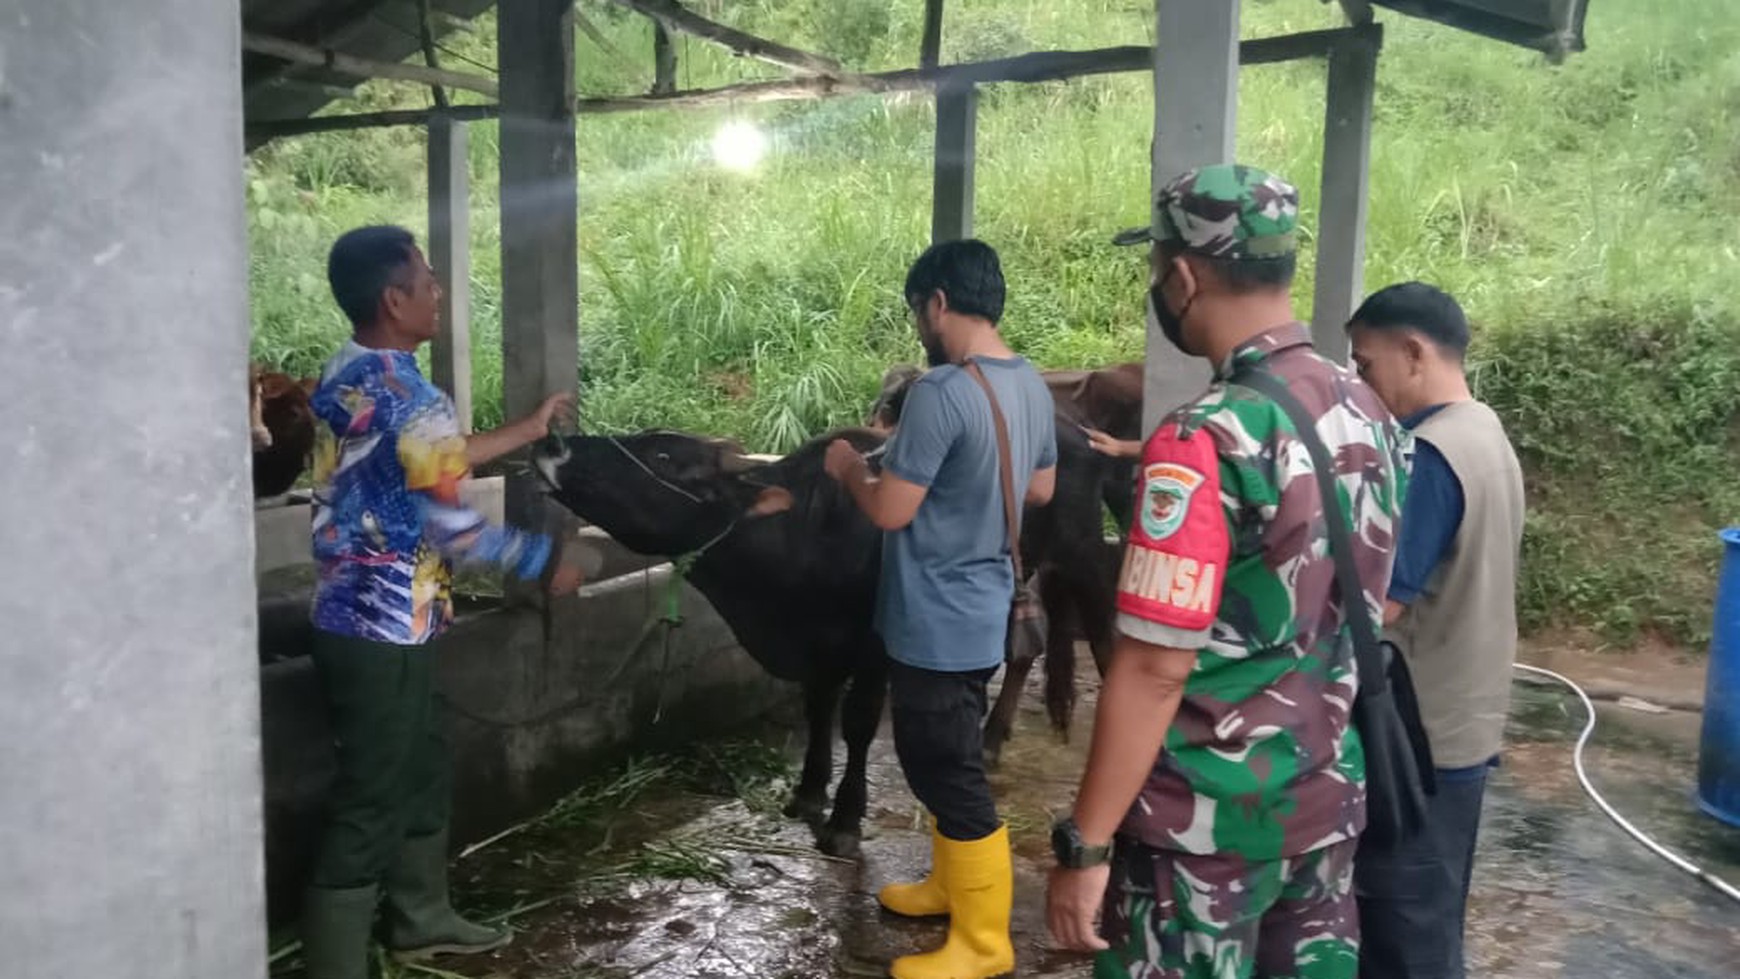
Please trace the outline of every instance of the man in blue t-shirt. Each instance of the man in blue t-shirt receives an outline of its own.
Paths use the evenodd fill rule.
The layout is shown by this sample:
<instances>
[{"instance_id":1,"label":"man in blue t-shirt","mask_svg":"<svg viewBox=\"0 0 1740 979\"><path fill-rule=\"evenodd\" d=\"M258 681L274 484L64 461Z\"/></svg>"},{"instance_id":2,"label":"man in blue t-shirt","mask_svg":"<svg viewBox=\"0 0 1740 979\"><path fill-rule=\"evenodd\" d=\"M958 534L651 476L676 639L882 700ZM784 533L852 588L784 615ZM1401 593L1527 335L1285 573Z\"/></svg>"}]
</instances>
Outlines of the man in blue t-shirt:
<instances>
[{"instance_id":1,"label":"man in blue t-shirt","mask_svg":"<svg viewBox=\"0 0 1740 979\"><path fill-rule=\"evenodd\" d=\"M949 936L942 950L898 959L891 970L896 979L974 979L1008 973L1015 964L1009 933L1012 887L1009 843L986 778L980 725L986 708L986 683L1002 661L1014 582L1002 493L998 439L989 399L973 373L975 367L991 386L1007 425L1015 491L1027 505L1049 503L1055 484L1056 449L1052 398L1036 370L1007 346L996 328L1004 307L1005 285L997 254L982 241L966 240L934 245L916 260L906 280L905 294L932 369L911 385L896 432L887 445L880 478L873 477L866 462L843 440L830 445L825 466L885 534L875 622L891 660L890 700L897 755L913 792L935 817L932 873L923 881L884 887L879 900L890 910L907 916L951 915Z\"/></svg>"}]
</instances>

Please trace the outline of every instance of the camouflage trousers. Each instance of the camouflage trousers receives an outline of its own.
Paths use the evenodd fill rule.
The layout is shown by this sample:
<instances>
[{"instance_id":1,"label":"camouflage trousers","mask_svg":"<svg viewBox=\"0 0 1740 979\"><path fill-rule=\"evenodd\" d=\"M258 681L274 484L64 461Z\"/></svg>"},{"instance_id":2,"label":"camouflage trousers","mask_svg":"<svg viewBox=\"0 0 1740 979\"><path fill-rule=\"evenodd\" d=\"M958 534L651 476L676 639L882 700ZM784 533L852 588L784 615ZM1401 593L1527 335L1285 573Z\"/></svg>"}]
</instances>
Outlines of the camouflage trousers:
<instances>
[{"instance_id":1,"label":"camouflage trousers","mask_svg":"<svg viewBox=\"0 0 1740 979\"><path fill-rule=\"evenodd\" d=\"M1299 856L1271 861L1248 861L1234 854L1198 855L1154 849L1120 837L1102 916L1102 933L1113 948L1097 955L1094 979L1355 979L1358 967L1358 920L1352 877L1356 841L1347 841Z\"/></svg>"}]
</instances>

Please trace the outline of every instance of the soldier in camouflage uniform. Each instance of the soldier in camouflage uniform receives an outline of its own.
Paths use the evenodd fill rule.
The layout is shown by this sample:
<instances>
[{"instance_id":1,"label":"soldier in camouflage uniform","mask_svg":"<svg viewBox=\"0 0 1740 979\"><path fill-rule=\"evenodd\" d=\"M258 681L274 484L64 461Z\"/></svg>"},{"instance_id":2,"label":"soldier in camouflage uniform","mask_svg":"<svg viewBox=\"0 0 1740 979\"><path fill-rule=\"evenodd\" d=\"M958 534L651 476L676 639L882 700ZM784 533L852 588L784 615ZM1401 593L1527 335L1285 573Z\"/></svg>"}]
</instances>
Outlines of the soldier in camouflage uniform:
<instances>
[{"instance_id":1,"label":"soldier in camouflage uniform","mask_svg":"<svg viewBox=\"0 0 1740 979\"><path fill-rule=\"evenodd\" d=\"M1216 379L1202 395L1171 413L1144 446L1139 497L1119 585L1119 641L1102 690L1089 759L1074 812L1052 834L1060 865L1052 874L1048 905L1052 934L1066 947L1099 951L1094 976L1139 979L1352 979L1357 971L1358 931L1352 884L1353 851L1364 822L1364 755L1349 715L1358 685L1348 623L1335 590L1323 503L1307 450L1279 405L1231 379L1245 369L1276 374L1310 412L1336 463L1364 592L1355 611L1379 619L1390 570L1395 521L1405 476L1394 422L1375 394L1347 370L1317 355L1289 306L1299 195L1287 183L1254 168L1220 164L1185 173L1159 192L1153 227L1119 235L1119 243L1152 242L1151 303L1163 330L1185 353L1212 359Z\"/></svg>"}]
</instances>

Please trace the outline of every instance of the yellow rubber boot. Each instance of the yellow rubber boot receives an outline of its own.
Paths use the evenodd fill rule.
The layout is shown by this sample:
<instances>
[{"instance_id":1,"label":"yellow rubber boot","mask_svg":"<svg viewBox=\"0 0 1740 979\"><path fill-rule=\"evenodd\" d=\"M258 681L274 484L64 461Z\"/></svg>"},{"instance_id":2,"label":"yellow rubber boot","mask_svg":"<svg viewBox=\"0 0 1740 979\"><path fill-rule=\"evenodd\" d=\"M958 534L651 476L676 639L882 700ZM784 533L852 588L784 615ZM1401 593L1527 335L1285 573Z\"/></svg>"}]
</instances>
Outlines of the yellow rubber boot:
<instances>
[{"instance_id":1,"label":"yellow rubber boot","mask_svg":"<svg viewBox=\"0 0 1740 979\"><path fill-rule=\"evenodd\" d=\"M947 851L944 846L946 842L932 823L932 861L930 874L922 881L907 883L892 883L881 889L877 898L884 908L896 914L909 917L923 917L949 914L949 901L945 880Z\"/></svg>"},{"instance_id":2,"label":"yellow rubber boot","mask_svg":"<svg viewBox=\"0 0 1740 979\"><path fill-rule=\"evenodd\" d=\"M896 959L891 968L893 979L989 979L1012 972L1016 963L1010 932L1013 885L1011 855L1006 825L984 839L964 842L939 837L938 844L946 870L945 884L951 916L948 938L938 951Z\"/></svg>"}]
</instances>

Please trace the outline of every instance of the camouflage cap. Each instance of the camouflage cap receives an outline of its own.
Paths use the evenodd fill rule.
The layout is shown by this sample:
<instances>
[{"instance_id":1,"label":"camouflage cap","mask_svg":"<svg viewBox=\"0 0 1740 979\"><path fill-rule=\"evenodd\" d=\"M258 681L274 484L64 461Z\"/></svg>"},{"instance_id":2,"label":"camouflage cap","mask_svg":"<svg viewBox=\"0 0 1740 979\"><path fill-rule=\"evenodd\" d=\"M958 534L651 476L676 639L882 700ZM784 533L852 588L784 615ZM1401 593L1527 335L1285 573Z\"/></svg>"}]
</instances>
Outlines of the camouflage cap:
<instances>
[{"instance_id":1,"label":"camouflage cap","mask_svg":"<svg viewBox=\"0 0 1740 979\"><path fill-rule=\"evenodd\" d=\"M1233 164L1217 164L1190 170L1168 183L1156 196L1153 227L1127 230L1114 237L1114 244L1129 245L1151 242L1175 244L1190 252L1214 258L1257 259L1278 257L1294 252L1299 209L1299 191L1281 179L1257 168Z\"/></svg>"}]
</instances>

